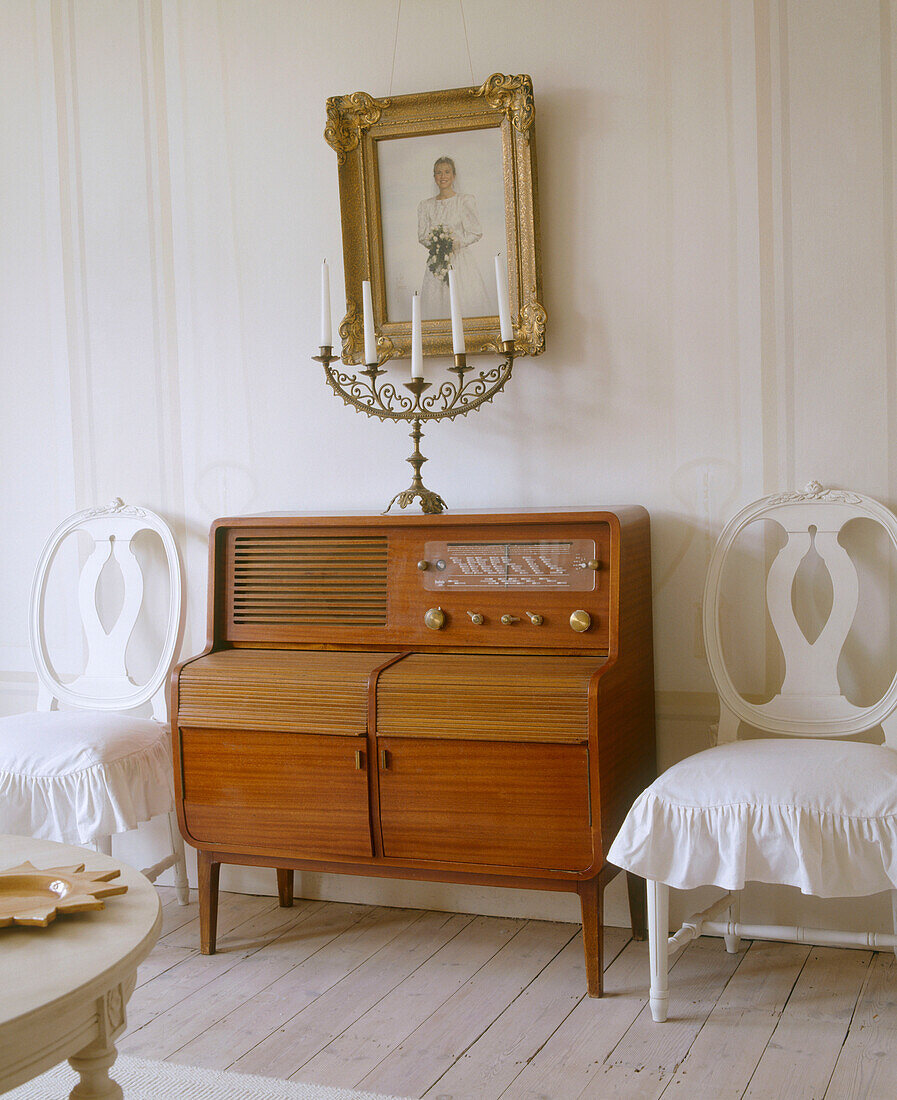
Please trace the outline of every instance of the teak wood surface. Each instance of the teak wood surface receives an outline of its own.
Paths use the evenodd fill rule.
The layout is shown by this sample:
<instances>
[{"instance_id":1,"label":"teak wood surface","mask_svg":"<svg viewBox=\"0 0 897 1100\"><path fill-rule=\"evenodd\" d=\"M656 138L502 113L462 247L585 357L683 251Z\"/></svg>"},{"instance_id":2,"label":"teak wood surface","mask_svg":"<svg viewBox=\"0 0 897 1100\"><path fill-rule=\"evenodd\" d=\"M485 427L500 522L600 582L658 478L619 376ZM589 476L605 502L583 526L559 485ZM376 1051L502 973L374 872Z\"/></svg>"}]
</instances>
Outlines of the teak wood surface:
<instances>
[{"instance_id":1,"label":"teak wood surface","mask_svg":"<svg viewBox=\"0 0 897 1100\"><path fill-rule=\"evenodd\" d=\"M581 898L589 993L601 993L601 898L615 870L603 855L632 801L655 775L649 522L641 507L599 511L435 516L260 516L218 520L210 533L209 640L203 653L179 666L173 677L172 718L179 822L183 835L199 849L201 950L214 953L218 868L222 862L275 867L281 904L291 899L294 868L573 891ZM592 539L599 566L591 592L549 588L432 591L424 586L420 567L426 543L558 541ZM629 884L634 933L644 934L643 889ZM424 625L424 611L439 606L445 613L445 627L435 632ZM570 613L578 608L591 615L591 627L580 634L570 628Z\"/></svg>"}]
</instances>

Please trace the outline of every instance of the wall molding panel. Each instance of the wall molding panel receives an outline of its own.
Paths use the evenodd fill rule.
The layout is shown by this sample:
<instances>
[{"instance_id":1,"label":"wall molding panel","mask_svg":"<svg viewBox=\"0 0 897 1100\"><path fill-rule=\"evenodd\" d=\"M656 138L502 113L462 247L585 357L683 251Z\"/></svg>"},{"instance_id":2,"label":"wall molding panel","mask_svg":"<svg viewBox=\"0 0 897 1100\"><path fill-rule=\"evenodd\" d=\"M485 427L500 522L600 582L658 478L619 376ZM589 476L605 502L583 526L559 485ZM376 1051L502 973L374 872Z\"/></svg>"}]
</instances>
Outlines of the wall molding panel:
<instances>
[{"instance_id":1,"label":"wall molding panel","mask_svg":"<svg viewBox=\"0 0 897 1100\"><path fill-rule=\"evenodd\" d=\"M87 297L83 187L78 86L78 66L75 23L76 0L64 0L51 4L59 176L59 214L62 233L62 258L65 300L65 312L72 420L79 428L72 434L75 481L75 507L85 507L95 501L97 492L96 439L92 399L93 379L90 334L90 315Z\"/></svg>"}]
</instances>

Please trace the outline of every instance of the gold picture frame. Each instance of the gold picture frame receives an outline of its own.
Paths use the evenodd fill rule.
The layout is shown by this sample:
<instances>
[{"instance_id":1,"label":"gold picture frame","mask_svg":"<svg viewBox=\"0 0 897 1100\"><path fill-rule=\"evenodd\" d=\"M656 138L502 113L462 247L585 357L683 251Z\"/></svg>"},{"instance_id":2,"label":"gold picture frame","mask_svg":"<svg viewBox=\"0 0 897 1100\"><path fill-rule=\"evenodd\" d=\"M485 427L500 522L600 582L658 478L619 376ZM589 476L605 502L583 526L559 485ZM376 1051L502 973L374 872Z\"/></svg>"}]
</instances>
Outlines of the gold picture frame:
<instances>
[{"instance_id":1,"label":"gold picture frame","mask_svg":"<svg viewBox=\"0 0 897 1100\"><path fill-rule=\"evenodd\" d=\"M537 355L544 351L546 316L542 298L541 260L532 81L528 75L493 74L480 86L375 99L364 91L328 99L325 138L337 155L346 291L346 314L339 328L344 363L357 364L363 360L362 280L370 279L379 362L411 356L411 295L424 275L428 256L418 240L424 189L433 190L434 149L443 161L460 148L464 190L480 191L482 241L476 245L484 255L475 258L481 286L495 301L495 313L463 318L468 353L501 352L493 256L479 245L490 241L506 258L515 355ZM423 320L424 356L451 355L453 346L448 310L445 317ZM477 201L477 195L460 195L463 200Z\"/></svg>"}]
</instances>

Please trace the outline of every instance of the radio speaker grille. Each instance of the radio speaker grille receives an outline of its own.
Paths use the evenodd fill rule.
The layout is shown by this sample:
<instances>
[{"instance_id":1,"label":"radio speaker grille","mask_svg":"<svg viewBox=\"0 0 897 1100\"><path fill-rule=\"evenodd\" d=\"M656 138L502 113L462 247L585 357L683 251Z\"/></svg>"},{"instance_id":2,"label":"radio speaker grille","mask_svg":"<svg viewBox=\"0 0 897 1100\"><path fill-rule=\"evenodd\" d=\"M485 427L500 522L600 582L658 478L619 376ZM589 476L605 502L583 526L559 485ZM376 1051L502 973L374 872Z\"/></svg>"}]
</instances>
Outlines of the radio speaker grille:
<instances>
[{"instance_id":1,"label":"radio speaker grille","mask_svg":"<svg viewBox=\"0 0 897 1100\"><path fill-rule=\"evenodd\" d=\"M373 536L343 537L242 534L235 537L233 551L233 621L236 626L263 624L299 625L310 624L385 625L387 609L387 538Z\"/></svg>"}]
</instances>

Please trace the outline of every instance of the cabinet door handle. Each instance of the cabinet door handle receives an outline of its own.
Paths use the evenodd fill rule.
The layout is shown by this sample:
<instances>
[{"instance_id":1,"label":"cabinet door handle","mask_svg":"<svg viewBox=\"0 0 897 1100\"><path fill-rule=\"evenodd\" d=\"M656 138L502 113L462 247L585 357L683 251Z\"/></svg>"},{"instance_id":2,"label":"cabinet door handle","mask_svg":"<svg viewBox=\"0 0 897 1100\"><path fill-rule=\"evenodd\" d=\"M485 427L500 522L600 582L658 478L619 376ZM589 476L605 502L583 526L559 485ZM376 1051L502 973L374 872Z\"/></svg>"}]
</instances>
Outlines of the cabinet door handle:
<instances>
[{"instance_id":1,"label":"cabinet door handle","mask_svg":"<svg viewBox=\"0 0 897 1100\"><path fill-rule=\"evenodd\" d=\"M364 766L364 753L360 750L355 750L354 757L355 755L355 770L362 770Z\"/></svg>"},{"instance_id":2,"label":"cabinet door handle","mask_svg":"<svg viewBox=\"0 0 897 1100\"><path fill-rule=\"evenodd\" d=\"M385 748L381 748L379 756L380 758L380 766L382 771L385 771L389 769L389 756L388 752Z\"/></svg>"}]
</instances>

